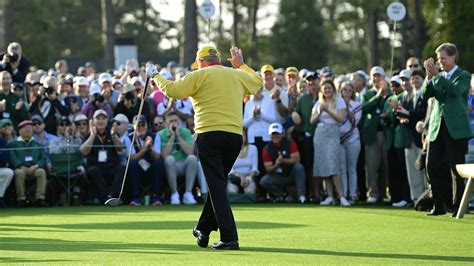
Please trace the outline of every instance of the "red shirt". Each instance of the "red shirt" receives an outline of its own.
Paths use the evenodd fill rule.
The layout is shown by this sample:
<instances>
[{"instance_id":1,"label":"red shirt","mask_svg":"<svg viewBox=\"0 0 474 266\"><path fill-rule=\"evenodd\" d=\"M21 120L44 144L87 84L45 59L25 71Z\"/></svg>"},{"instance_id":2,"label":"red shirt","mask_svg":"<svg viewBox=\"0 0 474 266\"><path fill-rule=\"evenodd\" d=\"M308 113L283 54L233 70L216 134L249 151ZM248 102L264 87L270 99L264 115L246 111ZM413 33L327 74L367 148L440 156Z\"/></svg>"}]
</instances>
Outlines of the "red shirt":
<instances>
[{"instance_id":1,"label":"red shirt","mask_svg":"<svg viewBox=\"0 0 474 266\"><path fill-rule=\"evenodd\" d=\"M266 147L262 150L262 156L264 164L266 162L272 162L272 159L269 152L268 151ZM292 154L298 152L298 149L296 144L294 140L292 139L291 138L290 145L290 154ZM279 149L279 147L274 147L277 149Z\"/></svg>"}]
</instances>

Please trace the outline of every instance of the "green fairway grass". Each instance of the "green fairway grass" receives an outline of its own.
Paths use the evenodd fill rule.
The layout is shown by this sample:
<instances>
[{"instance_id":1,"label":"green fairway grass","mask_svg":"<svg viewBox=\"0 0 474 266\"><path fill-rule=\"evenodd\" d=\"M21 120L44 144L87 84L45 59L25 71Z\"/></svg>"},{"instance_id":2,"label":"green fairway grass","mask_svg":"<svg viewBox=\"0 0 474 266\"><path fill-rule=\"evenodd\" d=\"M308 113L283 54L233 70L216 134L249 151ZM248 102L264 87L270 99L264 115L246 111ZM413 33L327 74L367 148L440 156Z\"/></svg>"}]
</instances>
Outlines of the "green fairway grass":
<instances>
[{"instance_id":1,"label":"green fairway grass","mask_svg":"<svg viewBox=\"0 0 474 266\"><path fill-rule=\"evenodd\" d=\"M283 265L306 264L368 264L372 265L387 264L409 265L456 264L474 264L474 215L468 213L463 220L456 220L447 215L439 217L426 217L424 213L416 212L411 209L397 209L379 206L325 207L310 205L282 204L278 205L265 204L261 205L234 205L233 209L239 231L241 251L219 251L197 247L192 230L203 206L167 206L155 207L150 206L134 207L124 206L113 208L99 206L95 207L0 209L0 263L13 264L36 263L61 265L68 264L82 264L133 265L148 264L187 265L229 265L259 265L276 264ZM210 244L219 240L219 233L212 232Z\"/></svg>"}]
</instances>

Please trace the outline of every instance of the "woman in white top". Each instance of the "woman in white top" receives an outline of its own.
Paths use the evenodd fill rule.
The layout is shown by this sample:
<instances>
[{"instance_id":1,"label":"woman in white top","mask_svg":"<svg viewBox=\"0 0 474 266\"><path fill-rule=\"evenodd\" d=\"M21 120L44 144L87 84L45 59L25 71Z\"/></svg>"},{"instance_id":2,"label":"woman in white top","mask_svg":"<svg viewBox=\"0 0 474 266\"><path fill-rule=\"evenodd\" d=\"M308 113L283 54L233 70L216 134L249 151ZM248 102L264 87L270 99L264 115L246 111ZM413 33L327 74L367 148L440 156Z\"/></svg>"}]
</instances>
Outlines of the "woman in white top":
<instances>
[{"instance_id":1,"label":"woman in white top","mask_svg":"<svg viewBox=\"0 0 474 266\"><path fill-rule=\"evenodd\" d=\"M245 131L244 131L242 136L243 138L242 146L239 155L236 160L229 174L228 179L228 186L227 184L228 193L237 193L242 192L246 194L255 194L256 190L256 184L254 179L259 175L258 166L258 152L256 146L248 143L247 138Z\"/></svg>"},{"instance_id":2,"label":"woman in white top","mask_svg":"<svg viewBox=\"0 0 474 266\"><path fill-rule=\"evenodd\" d=\"M344 196L340 174L340 123L342 123L346 114L346 105L343 99L337 96L335 85L331 80L324 80L321 84L321 89L319 93L319 100L314 105L310 122L316 125L314 137L314 156L313 177L325 178L328 196L325 200L321 202L321 205L335 204L333 181L340 198L340 202L342 206L349 206L350 204Z\"/></svg>"},{"instance_id":3,"label":"woman in white top","mask_svg":"<svg viewBox=\"0 0 474 266\"><path fill-rule=\"evenodd\" d=\"M349 200L351 203L355 203L357 196L357 162L361 148L360 137L358 126L362 113L362 109L360 103L355 100L355 91L351 82L342 82L340 91L347 108L347 114L340 126L341 140L341 168L342 182L344 194L347 198L349 195Z\"/></svg>"},{"instance_id":4,"label":"woman in white top","mask_svg":"<svg viewBox=\"0 0 474 266\"><path fill-rule=\"evenodd\" d=\"M263 164L262 153L263 149L271 139L268 133L269 125L277 120L277 112L274 101L268 96L264 96L261 88L251 99L245 103L244 112L243 125L247 130L247 135L248 143L255 145L258 152L258 167L259 173L265 173L265 169ZM266 194L265 190L259 185L260 174L257 180L258 198L264 198Z\"/></svg>"}]
</instances>

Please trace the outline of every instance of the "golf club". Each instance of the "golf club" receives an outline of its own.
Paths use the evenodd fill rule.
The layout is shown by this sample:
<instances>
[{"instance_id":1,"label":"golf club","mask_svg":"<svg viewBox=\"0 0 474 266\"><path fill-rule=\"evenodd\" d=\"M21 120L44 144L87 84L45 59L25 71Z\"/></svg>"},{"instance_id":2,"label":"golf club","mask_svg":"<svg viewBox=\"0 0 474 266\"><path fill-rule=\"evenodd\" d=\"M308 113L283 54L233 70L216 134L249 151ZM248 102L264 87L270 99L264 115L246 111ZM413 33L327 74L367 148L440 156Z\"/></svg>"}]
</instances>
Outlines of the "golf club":
<instances>
[{"instance_id":1,"label":"golf club","mask_svg":"<svg viewBox=\"0 0 474 266\"><path fill-rule=\"evenodd\" d=\"M128 171L130 160L130 158L134 143L136 138L136 134L138 126L138 119L136 119L133 126L134 130L132 136L132 141L128 152L128 156L126 166L122 183L120 192L118 198L111 198L107 200L104 204L107 206L114 207L120 205L120 199L122 195ZM144 90L141 97L141 101L137 117L141 115L143 109L144 103L149 81L150 77L147 77Z\"/></svg>"}]
</instances>

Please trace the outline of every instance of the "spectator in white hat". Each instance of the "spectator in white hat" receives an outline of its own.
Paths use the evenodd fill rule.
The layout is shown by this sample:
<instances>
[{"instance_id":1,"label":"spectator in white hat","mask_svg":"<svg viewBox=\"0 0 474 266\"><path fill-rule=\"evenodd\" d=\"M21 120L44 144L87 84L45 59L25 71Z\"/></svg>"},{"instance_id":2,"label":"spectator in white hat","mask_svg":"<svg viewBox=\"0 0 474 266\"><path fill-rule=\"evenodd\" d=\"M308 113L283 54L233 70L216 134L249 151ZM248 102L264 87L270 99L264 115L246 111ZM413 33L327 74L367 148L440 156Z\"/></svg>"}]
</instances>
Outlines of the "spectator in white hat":
<instances>
[{"instance_id":1,"label":"spectator in white hat","mask_svg":"<svg viewBox=\"0 0 474 266\"><path fill-rule=\"evenodd\" d=\"M118 100L120 93L114 90L113 91L112 85L113 79L112 81L112 76L108 73L101 73L98 80L101 88L102 92L101 92L104 97L104 100L114 109L118 101Z\"/></svg>"},{"instance_id":2,"label":"spectator in white hat","mask_svg":"<svg viewBox=\"0 0 474 266\"><path fill-rule=\"evenodd\" d=\"M109 103L105 102L105 98L104 97L101 93L101 89L99 85L96 83L92 83L89 92L89 101L83 107L81 111L84 114L89 118L87 119L92 119L93 117L94 112L99 109L106 111L108 116L112 118L113 112L113 110Z\"/></svg>"},{"instance_id":3,"label":"spectator in white hat","mask_svg":"<svg viewBox=\"0 0 474 266\"><path fill-rule=\"evenodd\" d=\"M361 102L363 113L360 123L362 142L365 153L366 184L368 196L367 202L372 203L376 203L380 197L384 198L385 194L384 190L380 191L379 188L381 187L385 188L388 181L388 168L386 154L386 149L385 136L381 125L380 116L383 110L384 104L388 97L390 90L385 79L385 73L383 68L379 66L373 66L370 72L372 87L363 94L362 93Z\"/></svg>"}]
</instances>

